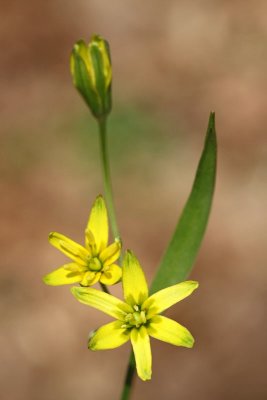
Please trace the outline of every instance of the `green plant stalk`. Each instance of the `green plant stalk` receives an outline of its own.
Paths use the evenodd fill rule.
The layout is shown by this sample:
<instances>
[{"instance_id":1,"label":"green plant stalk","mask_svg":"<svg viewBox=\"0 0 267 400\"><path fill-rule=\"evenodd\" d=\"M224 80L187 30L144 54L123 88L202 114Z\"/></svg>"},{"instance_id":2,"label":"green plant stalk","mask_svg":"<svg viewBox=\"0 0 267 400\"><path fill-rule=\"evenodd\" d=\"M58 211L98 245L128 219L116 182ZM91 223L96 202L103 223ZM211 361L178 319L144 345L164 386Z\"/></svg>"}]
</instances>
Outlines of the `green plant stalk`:
<instances>
[{"instance_id":1,"label":"green plant stalk","mask_svg":"<svg viewBox=\"0 0 267 400\"><path fill-rule=\"evenodd\" d=\"M116 216L113 198L113 194L111 180L108 155L107 137L106 122L106 117L102 117L104 118L98 120L100 142L100 146L101 160L103 176L105 195L111 226L111 228L114 238L120 237ZM135 360L134 356L133 351L131 351L123 389L122 391L121 400L128 400L129 398L135 373ZM104 292L109 293L108 289L105 285L101 284L101 287Z\"/></svg>"},{"instance_id":2,"label":"green plant stalk","mask_svg":"<svg viewBox=\"0 0 267 400\"><path fill-rule=\"evenodd\" d=\"M100 145L101 160L102 166L103 178L105 195L111 226L111 228L114 238L120 237L119 231L117 223L115 209L114 205L112 188L110 172L108 156L107 138L106 121L106 117L102 117L102 118L98 120L99 129Z\"/></svg>"},{"instance_id":3,"label":"green plant stalk","mask_svg":"<svg viewBox=\"0 0 267 400\"><path fill-rule=\"evenodd\" d=\"M108 155L107 140L106 117L102 117L104 118L98 120L99 131L100 143L100 149L102 169L104 186L105 196L111 224L111 228L114 238L120 237L116 217L115 209L114 205L112 188L110 172ZM105 284L100 283L101 288L104 292L109 293L108 289Z\"/></svg>"},{"instance_id":4,"label":"green plant stalk","mask_svg":"<svg viewBox=\"0 0 267 400\"><path fill-rule=\"evenodd\" d=\"M103 292L110 294L109 290L108 290L107 286L100 282L98 283L100 284L102 291L103 289Z\"/></svg>"},{"instance_id":5,"label":"green plant stalk","mask_svg":"<svg viewBox=\"0 0 267 400\"><path fill-rule=\"evenodd\" d=\"M130 395L131 390L134 376L135 376L135 360L134 355L132 350L131 352L126 373L125 378L124 385L120 400L128 400Z\"/></svg>"}]
</instances>

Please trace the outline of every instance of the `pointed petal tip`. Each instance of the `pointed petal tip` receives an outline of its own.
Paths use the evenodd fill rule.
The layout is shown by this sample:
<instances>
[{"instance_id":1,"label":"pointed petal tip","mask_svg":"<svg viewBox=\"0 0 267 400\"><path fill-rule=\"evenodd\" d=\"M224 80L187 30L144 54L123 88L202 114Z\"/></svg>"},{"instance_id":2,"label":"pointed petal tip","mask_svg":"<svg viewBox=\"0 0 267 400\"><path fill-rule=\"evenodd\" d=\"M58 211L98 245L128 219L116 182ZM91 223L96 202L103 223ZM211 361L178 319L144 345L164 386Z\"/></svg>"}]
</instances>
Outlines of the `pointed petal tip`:
<instances>
[{"instance_id":1,"label":"pointed petal tip","mask_svg":"<svg viewBox=\"0 0 267 400\"><path fill-rule=\"evenodd\" d=\"M190 341L187 342L187 346L185 347L192 348L193 347L195 343L195 339L192 337Z\"/></svg>"},{"instance_id":2,"label":"pointed petal tip","mask_svg":"<svg viewBox=\"0 0 267 400\"><path fill-rule=\"evenodd\" d=\"M184 346L182 347L191 348L194 346L195 340L194 338L191 334L187 336L184 340L182 345Z\"/></svg>"},{"instance_id":3,"label":"pointed petal tip","mask_svg":"<svg viewBox=\"0 0 267 400\"><path fill-rule=\"evenodd\" d=\"M75 296L76 293L78 288L74 286L75 287L71 287L70 289L71 293Z\"/></svg>"},{"instance_id":4,"label":"pointed petal tip","mask_svg":"<svg viewBox=\"0 0 267 400\"><path fill-rule=\"evenodd\" d=\"M195 281L193 281L193 285L194 289L197 289L199 286L199 282Z\"/></svg>"},{"instance_id":5,"label":"pointed petal tip","mask_svg":"<svg viewBox=\"0 0 267 400\"><path fill-rule=\"evenodd\" d=\"M99 194L96 198L94 202L94 204L100 203L104 203L105 205L105 201L104 198L102 194Z\"/></svg>"},{"instance_id":6,"label":"pointed petal tip","mask_svg":"<svg viewBox=\"0 0 267 400\"><path fill-rule=\"evenodd\" d=\"M199 286L199 282L195 281L188 281L187 281L189 285L190 283L191 288L190 293L191 295Z\"/></svg>"},{"instance_id":7,"label":"pointed petal tip","mask_svg":"<svg viewBox=\"0 0 267 400\"><path fill-rule=\"evenodd\" d=\"M63 283L59 283L57 280L53 279L53 273L54 271L51 272L42 277L42 281L47 285L52 286L58 286L62 284Z\"/></svg>"},{"instance_id":8,"label":"pointed petal tip","mask_svg":"<svg viewBox=\"0 0 267 400\"><path fill-rule=\"evenodd\" d=\"M127 264L126 263L128 264L132 257L134 257L134 256L131 250L127 249L124 254L123 260L123 264Z\"/></svg>"},{"instance_id":9,"label":"pointed petal tip","mask_svg":"<svg viewBox=\"0 0 267 400\"><path fill-rule=\"evenodd\" d=\"M97 350L94 346L89 343L91 342L88 342L88 349L92 351L97 351Z\"/></svg>"},{"instance_id":10,"label":"pointed petal tip","mask_svg":"<svg viewBox=\"0 0 267 400\"><path fill-rule=\"evenodd\" d=\"M53 237L55 233L56 232L50 232L48 236L48 240L50 241Z\"/></svg>"},{"instance_id":11,"label":"pointed petal tip","mask_svg":"<svg viewBox=\"0 0 267 400\"><path fill-rule=\"evenodd\" d=\"M146 381L151 380L152 376L152 372L150 371L143 371L142 375L139 375L139 377L141 380Z\"/></svg>"},{"instance_id":12,"label":"pointed petal tip","mask_svg":"<svg viewBox=\"0 0 267 400\"><path fill-rule=\"evenodd\" d=\"M106 208L106 204L104 198L100 193L95 199L93 203L92 210L95 206L96 207Z\"/></svg>"},{"instance_id":13,"label":"pointed petal tip","mask_svg":"<svg viewBox=\"0 0 267 400\"><path fill-rule=\"evenodd\" d=\"M43 284L44 283L48 285L50 285L48 275L46 275L42 277Z\"/></svg>"},{"instance_id":14,"label":"pointed petal tip","mask_svg":"<svg viewBox=\"0 0 267 400\"><path fill-rule=\"evenodd\" d=\"M89 350L93 351L97 351L97 349L94 344L94 343L90 338L88 341L88 345L87 346Z\"/></svg>"},{"instance_id":15,"label":"pointed petal tip","mask_svg":"<svg viewBox=\"0 0 267 400\"><path fill-rule=\"evenodd\" d=\"M44 283L49 286L58 286L66 284L67 283L62 283L56 282L55 284L55 282L52 278L51 280L50 274L45 275L42 279L43 283Z\"/></svg>"},{"instance_id":16,"label":"pointed petal tip","mask_svg":"<svg viewBox=\"0 0 267 400\"><path fill-rule=\"evenodd\" d=\"M130 259L135 258L133 259L137 259L137 258L132 250L128 249L125 251L125 256L124 256L127 261Z\"/></svg>"},{"instance_id":17,"label":"pointed petal tip","mask_svg":"<svg viewBox=\"0 0 267 400\"><path fill-rule=\"evenodd\" d=\"M194 290L198 288L199 286L199 282L197 281L193 281L193 280L191 281L185 281L187 284L191 286L192 290Z\"/></svg>"},{"instance_id":18,"label":"pointed petal tip","mask_svg":"<svg viewBox=\"0 0 267 400\"><path fill-rule=\"evenodd\" d=\"M92 340L94 336L95 332L96 334L97 329L94 330L89 332L88 339L88 341L87 346L89 350L96 351L94 344L94 342Z\"/></svg>"}]
</instances>

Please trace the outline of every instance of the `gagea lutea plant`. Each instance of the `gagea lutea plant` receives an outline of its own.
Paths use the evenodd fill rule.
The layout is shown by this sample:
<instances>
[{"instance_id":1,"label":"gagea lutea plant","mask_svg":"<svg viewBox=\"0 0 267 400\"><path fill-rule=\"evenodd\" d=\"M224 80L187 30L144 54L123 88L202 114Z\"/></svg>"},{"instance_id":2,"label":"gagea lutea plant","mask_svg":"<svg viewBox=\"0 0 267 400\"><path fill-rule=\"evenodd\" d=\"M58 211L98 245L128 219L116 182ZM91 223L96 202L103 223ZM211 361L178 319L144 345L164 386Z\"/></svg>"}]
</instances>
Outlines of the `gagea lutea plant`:
<instances>
[{"instance_id":1,"label":"gagea lutea plant","mask_svg":"<svg viewBox=\"0 0 267 400\"><path fill-rule=\"evenodd\" d=\"M131 250L123 251L115 210L108 156L107 135L107 120L112 108L112 69L109 43L99 35L94 35L88 45L81 39L75 44L71 53L70 67L73 83L95 118L99 129L100 151L105 197L98 195L92 207L85 230L85 239L82 245L62 234L55 232L50 233L49 242L68 257L71 261L48 273L43 279L46 284L54 286L72 284L71 292L78 301L101 311L111 317L112 321L92 331L88 341L88 348L93 351L117 348L127 342L131 342L132 348L120 400L126 400L130 398L135 371L144 382L152 378L152 357L150 337L178 346L193 348L194 338L186 327L161 314L167 309L190 295L198 286L198 282L186 279L191 271L207 225L215 185L216 167L216 148L215 113L210 113L205 142L190 194L151 285L149 289L145 275L137 258ZM123 299L118 298L110 293L113 284L122 284ZM109 219L114 242L109 245ZM177 376L179 365L173 373Z\"/></svg>"}]
</instances>

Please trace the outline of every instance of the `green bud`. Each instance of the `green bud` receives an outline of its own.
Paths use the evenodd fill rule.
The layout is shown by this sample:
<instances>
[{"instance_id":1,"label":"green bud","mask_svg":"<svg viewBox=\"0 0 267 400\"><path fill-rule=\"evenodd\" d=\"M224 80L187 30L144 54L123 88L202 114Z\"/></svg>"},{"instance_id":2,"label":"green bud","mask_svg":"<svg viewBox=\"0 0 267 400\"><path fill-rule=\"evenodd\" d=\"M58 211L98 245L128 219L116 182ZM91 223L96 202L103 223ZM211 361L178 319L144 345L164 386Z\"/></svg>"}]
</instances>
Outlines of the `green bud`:
<instances>
[{"instance_id":1,"label":"green bud","mask_svg":"<svg viewBox=\"0 0 267 400\"><path fill-rule=\"evenodd\" d=\"M105 116L110 112L112 103L111 98L112 69L108 42L99 36L97 34L91 38L88 47L83 40L78 41L74 46L71 54L70 67L74 85L83 97L95 117L100 118Z\"/></svg>"}]
</instances>

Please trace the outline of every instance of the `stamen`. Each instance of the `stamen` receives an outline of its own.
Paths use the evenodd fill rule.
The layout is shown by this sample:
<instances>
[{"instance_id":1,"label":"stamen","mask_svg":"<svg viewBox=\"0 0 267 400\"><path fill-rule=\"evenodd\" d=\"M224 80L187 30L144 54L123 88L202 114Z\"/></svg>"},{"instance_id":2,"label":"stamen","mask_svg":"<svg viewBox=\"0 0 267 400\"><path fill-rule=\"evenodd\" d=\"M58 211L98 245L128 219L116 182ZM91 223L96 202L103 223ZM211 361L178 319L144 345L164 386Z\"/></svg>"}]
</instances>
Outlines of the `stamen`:
<instances>
[{"instance_id":1,"label":"stamen","mask_svg":"<svg viewBox=\"0 0 267 400\"><path fill-rule=\"evenodd\" d=\"M132 313L128 313L124 318L126 324L123 324L128 328L132 328L134 327L139 328L141 325L146 323L147 322L146 315L145 311L139 311L139 307L136 305L132 307L136 310L136 311Z\"/></svg>"}]
</instances>

